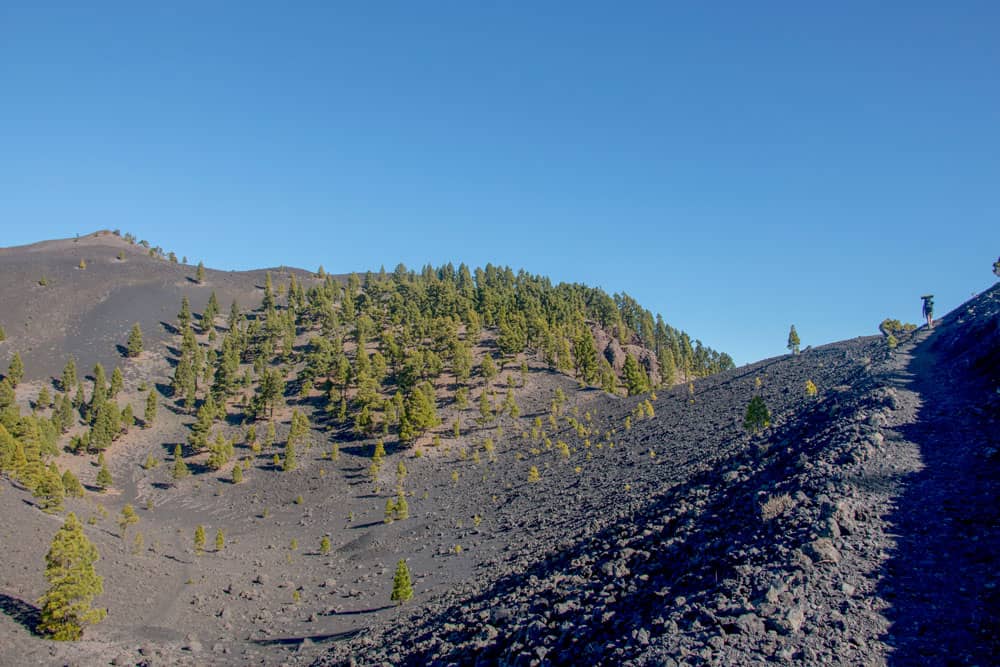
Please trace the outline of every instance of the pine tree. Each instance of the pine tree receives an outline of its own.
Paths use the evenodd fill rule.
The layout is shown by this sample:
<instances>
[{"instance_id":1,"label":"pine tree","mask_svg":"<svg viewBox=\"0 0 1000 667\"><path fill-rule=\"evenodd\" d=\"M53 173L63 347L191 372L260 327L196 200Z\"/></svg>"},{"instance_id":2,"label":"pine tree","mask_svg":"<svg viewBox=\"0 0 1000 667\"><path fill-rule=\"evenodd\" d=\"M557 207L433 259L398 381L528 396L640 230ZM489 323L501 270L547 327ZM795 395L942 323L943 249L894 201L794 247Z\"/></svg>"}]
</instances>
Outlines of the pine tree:
<instances>
[{"instance_id":1,"label":"pine tree","mask_svg":"<svg viewBox=\"0 0 1000 667\"><path fill-rule=\"evenodd\" d=\"M413 594L411 576L405 560L400 559L398 563L394 576L391 600L400 604L411 599Z\"/></svg>"},{"instance_id":2,"label":"pine tree","mask_svg":"<svg viewBox=\"0 0 1000 667\"><path fill-rule=\"evenodd\" d=\"M75 393L72 400L72 404L75 409L80 410L85 406L85 393L82 380L78 380Z\"/></svg>"},{"instance_id":3,"label":"pine tree","mask_svg":"<svg viewBox=\"0 0 1000 667\"><path fill-rule=\"evenodd\" d=\"M111 475L106 465L102 464L95 480L95 486L102 491L103 491L112 486L113 482Z\"/></svg>"},{"instance_id":4,"label":"pine tree","mask_svg":"<svg viewBox=\"0 0 1000 667\"><path fill-rule=\"evenodd\" d=\"M310 427L308 417L304 414L297 410L293 410L288 437L288 441L296 445L309 435Z\"/></svg>"},{"instance_id":5,"label":"pine tree","mask_svg":"<svg viewBox=\"0 0 1000 667\"><path fill-rule=\"evenodd\" d=\"M62 483L66 496L79 498L84 496L84 490L82 485L74 474L68 469L62 474Z\"/></svg>"},{"instance_id":6,"label":"pine tree","mask_svg":"<svg viewBox=\"0 0 1000 667\"><path fill-rule=\"evenodd\" d=\"M497 376L497 369L492 357L490 354L486 354L483 358L480 367L480 372L486 386L488 386L493 379Z\"/></svg>"},{"instance_id":7,"label":"pine tree","mask_svg":"<svg viewBox=\"0 0 1000 667\"><path fill-rule=\"evenodd\" d=\"M7 410L13 407L16 412L16 394L11 384L7 378L3 378L0 382L0 410Z\"/></svg>"},{"instance_id":8,"label":"pine tree","mask_svg":"<svg viewBox=\"0 0 1000 667\"><path fill-rule=\"evenodd\" d=\"M0 342L4 342L6 339L6 334L4 329L3 326L0 326Z\"/></svg>"},{"instance_id":9,"label":"pine tree","mask_svg":"<svg viewBox=\"0 0 1000 667\"><path fill-rule=\"evenodd\" d=\"M223 531L220 527L217 531L215 538L215 551L219 552L223 550L225 546L225 536Z\"/></svg>"},{"instance_id":10,"label":"pine tree","mask_svg":"<svg viewBox=\"0 0 1000 667\"><path fill-rule=\"evenodd\" d=\"M69 393L78 382L77 369L75 358L71 357L67 362L64 368L60 381L60 390L65 393Z\"/></svg>"},{"instance_id":11,"label":"pine tree","mask_svg":"<svg viewBox=\"0 0 1000 667\"><path fill-rule=\"evenodd\" d=\"M131 504L126 504L122 510L118 522L122 538L124 540L129 527L139 522L139 517Z\"/></svg>"},{"instance_id":12,"label":"pine tree","mask_svg":"<svg viewBox=\"0 0 1000 667\"><path fill-rule=\"evenodd\" d=\"M20 354L16 351L11 359L6 376L6 378L12 387L16 388L23 378L24 372L24 366Z\"/></svg>"},{"instance_id":13,"label":"pine tree","mask_svg":"<svg viewBox=\"0 0 1000 667\"><path fill-rule=\"evenodd\" d=\"M241 464L237 463L232 470L232 484L238 484L242 483L243 479L243 469Z\"/></svg>"},{"instance_id":14,"label":"pine tree","mask_svg":"<svg viewBox=\"0 0 1000 667\"><path fill-rule=\"evenodd\" d=\"M148 393L146 398L143 419L143 428L150 428L153 424L156 418L157 412L156 390L151 388Z\"/></svg>"},{"instance_id":15,"label":"pine tree","mask_svg":"<svg viewBox=\"0 0 1000 667\"><path fill-rule=\"evenodd\" d=\"M102 364L99 363L95 365L93 372L94 378L91 399L88 408L89 421L93 423L100 411L101 406L107 401L108 393L106 374Z\"/></svg>"},{"instance_id":16,"label":"pine tree","mask_svg":"<svg viewBox=\"0 0 1000 667\"><path fill-rule=\"evenodd\" d=\"M89 433L89 450L100 452L109 447L120 429L120 423L121 417L114 403L105 401L99 407L91 429Z\"/></svg>"},{"instance_id":17,"label":"pine tree","mask_svg":"<svg viewBox=\"0 0 1000 667\"><path fill-rule=\"evenodd\" d=\"M284 392L285 383L279 371L274 369L266 368L261 375L256 396L254 397L255 413L259 416L263 414L270 407L269 419L273 420L275 407L280 400Z\"/></svg>"},{"instance_id":18,"label":"pine tree","mask_svg":"<svg viewBox=\"0 0 1000 667\"><path fill-rule=\"evenodd\" d=\"M51 395L47 386L43 386L39 392L35 405L36 409L48 409L52 404L52 400Z\"/></svg>"},{"instance_id":19,"label":"pine tree","mask_svg":"<svg viewBox=\"0 0 1000 667\"><path fill-rule=\"evenodd\" d=\"M194 451L197 452L207 449L209 433L213 425L218 413L218 409L211 394L209 394L203 404L198 408L196 420L191 426L191 430L188 437L188 441Z\"/></svg>"},{"instance_id":20,"label":"pine tree","mask_svg":"<svg viewBox=\"0 0 1000 667\"><path fill-rule=\"evenodd\" d=\"M103 579L95 573L94 565L99 558L97 550L84 534L82 525L71 512L54 538L47 554L45 575L50 587L40 600L41 616L38 631L56 640L75 641L82 637L84 625L98 623L106 616L106 610L91 608L94 597L103 593Z\"/></svg>"},{"instance_id":21,"label":"pine tree","mask_svg":"<svg viewBox=\"0 0 1000 667\"><path fill-rule=\"evenodd\" d=\"M319 550L321 554L326 555L330 553L332 547L331 542L328 536L324 535L321 540Z\"/></svg>"},{"instance_id":22,"label":"pine tree","mask_svg":"<svg viewBox=\"0 0 1000 667\"><path fill-rule=\"evenodd\" d=\"M598 378L598 364L596 346L592 332L588 326L582 324L574 342L573 355L578 376L587 384L593 384Z\"/></svg>"},{"instance_id":23,"label":"pine tree","mask_svg":"<svg viewBox=\"0 0 1000 667\"><path fill-rule=\"evenodd\" d=\"M201 284L205 282L205 268L203 262L200 261L197 267L196 272L196 281Z\"/></svg>"},{"instance_id":24,"label":"pine tree","mask_svg":"<svg viewBox=\"0 0 1000 667\"><path fill-rule=\"evenodd\" d=\"M400 437L403 442L411 441L429 429L441 423L436 413L434 387L428 382L423 382L412 390L405 403L404 416L400 426Z\"/></svg>"},{"instance_id":25,"label":"pine tree","mask_svg":"<svg viewBox=\"0 0 1000 667\"><path fill-rule=\"evenodd\" d=\"M208 330L213 330L215 319L218 315L220 311L220 307L218 301L215 291L213 291L209 298L202 316L201 328L203 331Z\"/></svg>"},{"instance_id":26,"label":"pine tree","mask_svg":"<svg viewBox=\"0 0 1000 667\"><path fill-rule=\"evenodd\" d=\"M40 508L47 513L57 513L63 510L63 503L65 496L65 489L61 477L54 463L43 469L37 480L32 493L39 501Z\"/></svg>"},{"instance_id":27,"label":"pine tree","mask_svg":"<svg viewBox=\"0 0 1000 667\"><path fill-rule=\"evenodd\" d=\"M659 357L660 365L661 385L668 387L672 386L676 380L676 367L674 358L672 352L668 349L664 349L663 354Z\"/></svg>"},{"instance_id":28,"label":"pine tree","mask_svg":"<svg viewBox=\"0 0 1000 667\"><path fill-rule=\"evenodd\" d=\"M127 403L121 412L121 422L123 430L127 433L130 429L135 424L135 420L132 407L130 403Z\"/></svg>"},{"instance_id":29,"label":"pine tree","mask_svg":"<svg viewBox=\"0 0 1000 667\"><path fill-rule=\"evenodd\" d=\"M182 297L181 309L178 315L178 319L179 327L182 332L188 329L192 318L189 301L186 295Z\"/></svg>"},{"instance_id":30,"label":"pine tree","mask_svg":"<svg viewBox=\"0 0 1000 667\"><path fill-rule=\"evenodd\" d=\"M274 310L275 304L272 279L269 270L265 276L265 291L262 303L262 309L269 314Z\"/></svg>"},{"instance_id":31,"label":"pine tree","mask_svg":"<svg viewBox=\"0 0 1000 667\"><path fill-rule=\"evenodd\" d=\"M56 401L56 407L53 416L53 422L59 429L61 433L66 433L75 422L72 400L68 394L61 394Z\"/></svg>"},{"instance_id":32,"label":"pine tree","mask_svg":"<svg viewBox=\"0 0 1000 667\"><path fill-rule=\"evenodd\" d=\"M13 437L0 420L0 472L12 472L17 470L18 449L20 446L21 456L23 456L23 445Z\"/></svg>"},{"instance_id":33,"label":"pine tree","mask_svg":"<svg viewBox=\"0 0 1000 667\"><path fill-rule=\"evenodd\" d=\"M141 329L139 323L135 322L132 328L127 341L127 356L133 358L138 357L143 350L143 338Z\"/></svg>"},{"instance_id":34,"label":"pine tree","mask_svg":"<svg viewBox=\"0 0 1000 667\"><path fill-rule=\"evenodd\" d=\"M788 333L787 347L793 355L797 355L799 353L800 339L794 324L790 328L789 335Z\"/></svg>"},{"instance_id":35,"label":"pine tree","mask_svg":"<svg viewBox=\"0 0 1000 667\"><path fill-rule=\"evenodd\" d=\"M485 386L480 394L479 405L479 413L480 411L479 423L484 425L487 424L493 420L493 409L487 394Z\"/></svg>"},{"instance_id":36,"label":"pine tree","mask_svg":"<svg viewBox=\"0 0 1000 667\"><path fill-rule=\"evenodd\" d=\"M627 354L624 365L623 373L627 391L629 396L633 396L643 393L649 389L649 383L647 375L632 354Z\"/></svg>"},{"instance_id":37,"label":"pine tree","mask_svg":"<svg viewBox=\"0 0 1000 667\"><path fill-rule=\"evenodd\" d=\"M404 494L401 490L397 496L395 504L395 518L399 520L404 520L409 517L408 504Z\"/></svg>"},{"instance_id":38,"label":"pine tree","mask_svg":"<svg viewBox=\"0 0 1000 667\"><path fill-rule=\"evenodd\" d=\"M285 472L294 471L297 467L297 460L294 441L290 439L286 443L283 460L282 461L282 470Z\"/></svg>"},{"instance_id":39,"label":"pine tree","mask_svg":"<svg viewBox=\"0 0 1000 667\"><path fill-rule=\"evenodd\" d=\"M210 455L206 465L213 470L219 470L231 459L234 453L234 445L233 441L225 439L220 432L208 446Z\"/></svg>"},{"instance_id":40,"label":"pine tree","mask_svg":"<svg viewBox=\"0 0 1000 667\"><path fill-rule=\"evenodd\" d=\"M193 542L195 554L200 556L203 552L206 544L206 535L204 527L199 524L195 530Z\"/></svg>"},{"instance_id":41,"label":"pine tree","mask_svg":"<svg viewBox=\"0 0 1000 667\"><path fill-rule=\"evenodd\" d=\"M183 459L181 444L176 444L173 455L174 459L174 464L172 470L172 479L177 480L182 479L190 474L188 467Z\"/></svg>"},{"instance_id":42,"label":"pine tree","mask_svg":"<svg viewBox=\"0 0 1000 667\"><path fill-rule=\"evenodd\" d=\"M754 396L748 405L746 412L744 423L744 427L752 433L757 433L769 426L771 417L770 413L766 406L762 397L758 396Z\"/></svg>"}]
</instances>

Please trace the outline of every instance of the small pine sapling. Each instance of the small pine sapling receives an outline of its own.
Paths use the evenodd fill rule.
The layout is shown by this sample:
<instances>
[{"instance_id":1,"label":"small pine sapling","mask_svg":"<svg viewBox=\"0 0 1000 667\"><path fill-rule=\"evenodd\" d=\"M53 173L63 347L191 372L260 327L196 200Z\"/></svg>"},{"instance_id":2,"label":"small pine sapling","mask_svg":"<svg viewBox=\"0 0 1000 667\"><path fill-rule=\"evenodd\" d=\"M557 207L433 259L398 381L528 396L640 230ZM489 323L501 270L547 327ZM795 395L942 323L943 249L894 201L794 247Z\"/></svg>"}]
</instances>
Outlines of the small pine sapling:
<instances>
[{"instance_id":1,"label":"small pine sapling","mask_svg":"<svg viewBox=\"0 0 1000 667\"><path fill-rule=\"evenodd\" d=\"M199 524L195 530L193 542L195 554L199 556L203 554L206 543L206 535L204 527Z\"/></svg>"},{"instance_id":2,"label":"small pine sapling","mask_svg":"<svg viewBox=\"0 0 1000 667\"><path fill-rule=\"evenodd\" d=\"M400 559L398 563L394 576L393 587L390 598L393 601L401 604L411 599L413 595L411 576L405 560Z\"/></svg>"}]
</instances>

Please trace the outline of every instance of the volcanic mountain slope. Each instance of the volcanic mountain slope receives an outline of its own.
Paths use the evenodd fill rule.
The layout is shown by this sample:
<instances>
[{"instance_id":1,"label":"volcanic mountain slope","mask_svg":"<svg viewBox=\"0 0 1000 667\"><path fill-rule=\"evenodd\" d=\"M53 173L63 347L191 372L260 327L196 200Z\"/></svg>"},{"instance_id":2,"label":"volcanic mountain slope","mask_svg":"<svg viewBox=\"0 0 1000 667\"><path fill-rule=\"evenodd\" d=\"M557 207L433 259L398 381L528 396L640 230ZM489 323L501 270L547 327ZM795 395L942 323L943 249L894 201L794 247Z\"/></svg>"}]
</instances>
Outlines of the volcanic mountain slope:
<instances>
[{"instance_id":1,"label":"volcanic mountain slope","mask_svg":"<svg viewBox=\"0 0 1000 667\"><path fill-rule=\"evenodd\" d=\"M500 364L496 378L470 377L472 390L509 388L520 410L482 418L475 405L459 406L447 376L435 384L440 424L407 445L387 437L382 465L371 468L379 433L360 433L328 411L323 391L294 381L314 360L316 331L307 322L296 331L293 353L264 367L286 371L290 385L274 416L275 442L255 451L245 431L252 422L263 435L268 420L251 421L255 381L224 400L227 416L212 425L213 433L233 441L244 481L233 484L233 460L216 470L188 443L194 417L169 389L184 342L168 315L162 344L136 360L121 360L126 384L117 400L139 407L150 386L161 388L160 413L148 429L133 428L103 452L115 483L103 494L95 487L96 457L63 453L54 460L90 486L84 498L66 500L99 550L108 617L76 643L54 643L35 636L45 551L62 518L46 514L15 472L2 482L0 538L6 565L0 572L0 664L400 664L757 664L767 661L840 664L987 663L996 646L996 381L1000 288L995 287L891 351L881 337L865 337L808 350L628 398L585 387L529 352ZM282 472L294 410L310 417L311 430L299 444L296 469ZM397 561L409 563L415 598L398 608L389 599ZM750 435L742 424L753 395L770 407L772 424L760 435ZM475 361L497 353L498 331L487 327L474 348ZM140 523L122 530L117 520L126 502L136 507ZM176 444L194 475L173 480ZM198 555L191 540L197 525L207 529L208 549ZM38 384L16 389L22 409L37 394ZM409 504L406 519L385 509L401 495ZM197 327L196 344L212 350L208 324ZM224 545L211 547L220 529ZM945 602L931 606L922 594ZM229 332L212 322L221 339Z\"/></svg>"},{"instance_id":2,"label":"volcanic mountain slope","mask_svg":"<svg viewBox=\"0 0 1000 667\"><path fill-rule=\"evenodd\" d=\"M402 447L385 390L401 386L411 349L433 362L433 343L413 312L418 302L445 312L446 304L419 290L440 282L406 273L372 278L371 287L347 300L357 278L336 282L300 272L272 309L245 311L224 326L196 315L214 290L223 308L232 297L244 304L266 297L266 275L207 272L205 284L196 283L193 268L157 258L108 232L75 240L51 242L3 251L3 355L21 354L27 369L11 404L4 395L0 423L19 440L43 443L42 461L7 469L0 501L6 518L0 537L9 566L0 576L0 632L10 649L0 659L18 663L83 662L280 662L288 645L298 646L302 637L331 638L355 631L393 610L385 602L392 566L400 557L413 561L419 600L444 592L469 579L477 566L516 543L519 504L513 502L532 465L547 479L557 470L587 479L586 470L599 468L602 456L623 457L615 442L623 430L622 397L589 388L551 367L573 362L568 341L549 338L550 361L531 351L502 353L505 321L469 333L478 316L465 310L461 330L477 373L461 380L428 368L413 370L433 389L439 422ZM45 554L60 517L41 512L42 502L32 494L41 462L72 473L87 487L85 497L65 499L66 511L76 512L102 556L97 569L106 582L98 603L108 609L108 618L75 644L50 644L35 636ZM389 328L409 338L399 368L385 378L369 402L390 433L382 467L371 474L378 429L359 419L360 380L339 386L307 371L322 367L324 344L343 346L352 369L362 373L358 342L368 312L387 323L363 358L373 366L382 349L390 355ZM96 376L84 373L96 363L119 365L124 383L113 404L141 415L150 396L159 407L157 416L116 433L113 443L96 456ZM221 464L191 438L194 407L203 413L219 381L206 376L225 360L226 341L238 333L245 353L216 397L226 412L210 413L212 443L233 449ZM549 302L553 319L576 317L586 306L581 299L602 297L605 313L618 307L607 296L580 286L552 286L540 279L493 271L498 285L517 280ZM69 395L54 376L70 356L76 357L85 388L61 432L53 431L58 411L38 398L45 391L65 403ZM574 325L578 337L603 340L606 368L615 371L613 350L635 350L635 339L593 323ZM191 349L202 362L192 407L184 393L171 390ZM273 412L255 406L265 370L288 382ZM285 471L294 412L307 416L310 427L299 443L297 468ZM143 324L146 353L125 359L119 350L133 321ZM410 517L386 523L386 505L404 493ZM697 344L684 366L725 361ZM176 319L182 294L196 310L190 329ZM198 525L208 529L209 552L200 556L191 544ZM123 527L117 521L127 504L137 509L139 524ZM293 285L309 288L309 305L291 306ZM460 388L480 393L479 407L458 402ZM444 317L433 323L455 336L456 320ZM193 475L175 479L172 469L183 462ZM106 466L112 483L103 491L97 475ZM481 301L514 292L481 290ZM222 548L211 549L215 531L222 531ZM486 357L500 366L487 377ZM338 417L335 398L351 412ZM236 466L243 474L242 483L233 483Z\"/></svg>"},{"instance_id":3,"label":"volcanic mountain slope","mask_svg":"<svg viewBox=\"0 0 1000 667\"><path fill-rule=\"evenodd\" d=\"M480 569L476 580L332 650L319 664L753 664L794 661L806 664L990 664L1000 649L997 562L1000 555L997 361L1000 350L1000 287L995 287L947 316L933 332L923 329L892 354L881 339L857 339L726 373L701 382L689 402L683 391L659 396L656 418L640 422L623 440L619 456L585 481L553 480L545 487L527 488L518 531L542 547L513 550ZM755 390L753 377L761 378L759 392L774 409L774 424L764 436L744 437L736 424L740 407ZM816 398L803 396L807 379L821 387Z\"/></svg>"},{"instance_id":4,"label":"volcanic mountain slope","mask_svg":"<svg viewBox=\"0 0 1000 667\"><path fill-rule=\"evenodd\" d=\"M0 358L5 364L15 350L22 356L28 378L35 380L58 375L69 357L74 355L84 368L89 369L99 362L109 369L121 361L121 349L133 324L140 323L148 350L171 338L182 296L188 297L195 312L202 312L213 290L226 312L234 299L245 308L258 306L262 297L266 271L229 272L206 269L204 283L196 281L196 266L171 262L137 243L132 243L106 230L73 239L45 241L27 246L0 248L0 321L8 340L0 349ZM309 280L308 272L294 271L300 279Z\"/></svg>"}]
</instances>

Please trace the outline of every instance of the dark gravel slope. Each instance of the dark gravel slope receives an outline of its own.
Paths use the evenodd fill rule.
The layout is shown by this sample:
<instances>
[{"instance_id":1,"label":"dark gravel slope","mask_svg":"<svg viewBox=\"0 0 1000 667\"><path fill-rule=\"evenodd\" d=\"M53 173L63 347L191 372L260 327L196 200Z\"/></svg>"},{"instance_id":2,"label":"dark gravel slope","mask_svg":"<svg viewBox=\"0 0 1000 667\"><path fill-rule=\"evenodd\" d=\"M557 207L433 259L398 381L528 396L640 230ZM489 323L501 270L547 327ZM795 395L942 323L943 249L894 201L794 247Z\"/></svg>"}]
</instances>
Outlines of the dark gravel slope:
<instances>
[{"instance_id":1,"label":"dark gravel slope","mask_svg":"<svg viewBox=\"0 0 1000 667\"><path fill-rule=\"evenodd\" d=\"M506 548L501 556L481 563L472 582L410 609L332 650L315 664L634 664L638 665L799 663L806 664L989 664L996 651L997 475L996 407L997 294L996 287L956 311L932 331L921 330L891 353L880 338L857 339L739 369L696 384L692 403L685 387L659 396L655 418L642 420L619 437L619 446L585 477L550 476L537 485L523 485L506 498ZM756 390L775 413L773 427L759 437L747 437L739 426L747 402ZM620 422L637 399L606 406L609 423ZM806 397L803 386L810 378L820 389L817 397Z\"/></svg>"},{"instance_id":2,"label":"dark gravel slope","mask_svg":"<svg viewBox=\"0 0 1000 667\"><path fill-rule=\"evenodd\" d=\"M75 355L82 371L89 371L97 361L109 369L123 360L117 346L124 346L133 323L141 323L147 349L155 349L173 334L167 323L175 322L183 295L188 295L193 312L201 312L214 290L225 316L234 298L243 308L258 307L263 294L265 271L229 272L206 269L206 283L195 282L196 267L153 258L141 246L133 245L106 231L73 239L47 241L27 246L0 248L0 324L5 330L8 339L0 345L0 368L4 369L14 351L21 353L27 380L39 380L58 375L71 355ZM287 268L274 275L276 282L287 282ZM298 278L308 278L308 273L295 270ZM79 269L80 260L85 260L86 269ZM120 251L125 259L117 259Z\"/></svg>"}]
</instances>

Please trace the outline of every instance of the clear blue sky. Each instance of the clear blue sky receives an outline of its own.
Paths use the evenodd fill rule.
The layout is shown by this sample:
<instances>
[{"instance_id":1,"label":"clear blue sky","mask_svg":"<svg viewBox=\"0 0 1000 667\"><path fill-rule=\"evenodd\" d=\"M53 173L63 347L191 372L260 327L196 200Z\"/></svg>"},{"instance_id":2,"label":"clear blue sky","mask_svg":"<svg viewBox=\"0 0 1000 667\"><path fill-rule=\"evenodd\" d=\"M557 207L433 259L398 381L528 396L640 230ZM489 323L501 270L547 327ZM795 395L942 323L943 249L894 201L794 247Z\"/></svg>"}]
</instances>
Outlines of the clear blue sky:
<instances>
[{"instance_id":1,"label":"clear blue sky","mask_svg":"<svg viewBox=\"0 0 1000 667\"><path fill-rule=\"evenodd\" d=\"M990 265L1000 251L1000 8L997 2L925 3L569 3L389 2L379 3L24 3L0 2L0 246L117 227L212 267L234 269L285 264L337 272L455 262L503 264L632 294L645 306L741 363L783 352L788 326L795 322L806 346L874 332L883 316L918 321L921 293L934 292L940 313L993 283Z\"/></svg>"}]
</instances>

